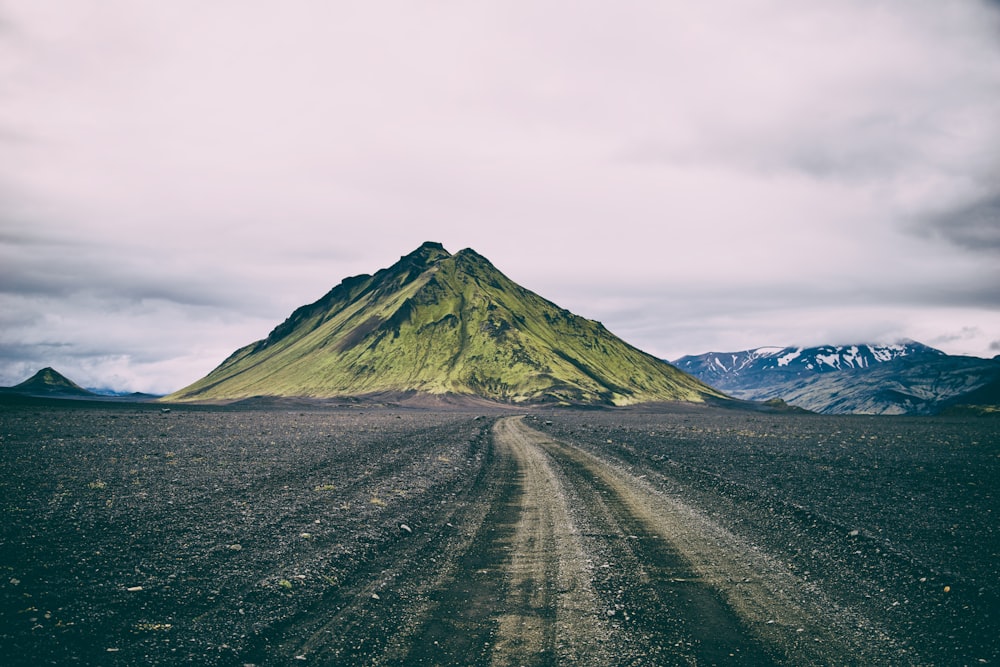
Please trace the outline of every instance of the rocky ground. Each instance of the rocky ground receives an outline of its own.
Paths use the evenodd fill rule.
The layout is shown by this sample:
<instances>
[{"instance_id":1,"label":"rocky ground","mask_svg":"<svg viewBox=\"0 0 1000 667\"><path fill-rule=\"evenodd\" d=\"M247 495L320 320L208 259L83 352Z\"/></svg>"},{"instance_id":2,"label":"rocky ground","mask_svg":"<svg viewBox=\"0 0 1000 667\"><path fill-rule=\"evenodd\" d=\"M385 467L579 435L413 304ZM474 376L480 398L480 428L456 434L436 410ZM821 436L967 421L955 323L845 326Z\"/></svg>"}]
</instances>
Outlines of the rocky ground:
<instances>
[{"instance_id":1,"label":"rocky ground","mask_svg":"<svg viewBox=\"0 0 1000 667\"><path fill-rule=\"evenodd\" d=\"M1000 539L996 527L1000 486L1000 431L991 419L826 417L693 408L534 412L523 418L499 413L354 407L243 409L42 402L0 405L0 651L4 664L410 665L995 664L1000 658Z\"/></svg>"}]
</instances>

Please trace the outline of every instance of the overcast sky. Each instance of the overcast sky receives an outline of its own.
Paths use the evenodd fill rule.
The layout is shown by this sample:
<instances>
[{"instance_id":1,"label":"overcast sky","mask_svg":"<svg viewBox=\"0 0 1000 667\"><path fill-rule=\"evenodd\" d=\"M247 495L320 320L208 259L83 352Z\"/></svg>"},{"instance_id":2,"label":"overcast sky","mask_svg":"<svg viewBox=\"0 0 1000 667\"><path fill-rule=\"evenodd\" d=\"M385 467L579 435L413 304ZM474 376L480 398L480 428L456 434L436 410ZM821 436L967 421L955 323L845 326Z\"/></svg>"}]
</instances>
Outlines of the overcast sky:
<instances>
[{"instance_id":1,"label":"overcast sky","mask_svg":"<svg viewBox=\"0 0 1000 667\"><path fill-rule=\"evenodd\" d=\"M298 306L314 301L345 277L386 267L428 239L453 251L471 246L517 282L660 357L757 347L915 339L953 354L1000 354L1000 4L981 0L761 0L339 2L322 0L0 0L0 385L17 383L49 365L83 385L157 392L175 390L205 375L236 348L263 337Z\"/></svg>"}]
</instances>

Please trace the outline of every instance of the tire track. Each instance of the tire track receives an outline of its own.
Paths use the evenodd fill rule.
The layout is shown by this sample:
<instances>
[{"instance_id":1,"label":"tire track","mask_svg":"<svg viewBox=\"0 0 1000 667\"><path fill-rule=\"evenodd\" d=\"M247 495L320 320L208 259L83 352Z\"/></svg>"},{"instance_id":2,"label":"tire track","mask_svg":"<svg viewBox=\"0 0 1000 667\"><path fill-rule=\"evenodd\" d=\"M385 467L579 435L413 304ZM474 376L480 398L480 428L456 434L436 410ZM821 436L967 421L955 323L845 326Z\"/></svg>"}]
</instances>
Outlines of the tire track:
<instances>
[{"instance_id":1,"label":"tire track","mask_svg":"<svg viewBox=\"0 0 1000 667\"><path fill-rule=\"evenodd\" d=\"M499 620L498 634L492 661L494 666L563 664L583 661L587 664L611 664L605 645L610 629L599 619L597 602L587 569L588 560L569 514L566 496L544 453L533 444L530 434L514 417L499 421L494 429L498 440L513 456L519 465L522 489L520 518L515 528L507 570L509 588L507 608Z\"/></svg>"},{"instance_id":2,"label":"tire track","mask_svg":"<svg viewBox=\"0 0 1000 667\"><path fill-rule=\"evenodd\" d=\"M673 642L677 650L673 664L762 664L773 663L801 665L842 664L876 664L884 660L893 641L861 616L830 603L816 585L802 580L768 556L744 544L707 517L677 499L658 492L647 483L574 446L552 439L517 420L507 421L531 446L545 452L581 497L598 539L606 541L624 533L631 539L610 549L617 553L617 569L639 579L645 586L636 603L640 608L633 613L639 623L626 641L637 639L653 654ZM677 631L686 635L678 644Z\"/></svg>"},{"instance_id":3,"label":"tire track","mask_svg":"<svg viewBox=\"0 0 1000 667\"><path fill-rule=\"evenodd\" d=\"M455 504L457 509L443 511L436 519L437 528L424 534L415 533L378 556L375 562L363 568L299 622L311 626L304 639L292 632L294 650L276 651L277 664L287 664L288 655L299 655L328 664L367 664L371 665L442 664L440 639L457 635L462 641L456 655L446 655L444 664L473 664L468 658L482 644L480 635L490 637L490 627L467 623L460 633L441 633L452 626L433 620L448 617L452 607L446 602L443 606L439 596L453 578L454 569L473 566L467 555L483 551L476 546L483 538L484 527L501 523L493 514L503 510L505 481L513 475L512 462L496 454L493 442L487 442L481 467ZM496 590L488 590L492 600L497 598ZM480 614L473 613L473 620L480 621ZM466 554L462 559L454 554Z\"/></svg>"}]
</instances>

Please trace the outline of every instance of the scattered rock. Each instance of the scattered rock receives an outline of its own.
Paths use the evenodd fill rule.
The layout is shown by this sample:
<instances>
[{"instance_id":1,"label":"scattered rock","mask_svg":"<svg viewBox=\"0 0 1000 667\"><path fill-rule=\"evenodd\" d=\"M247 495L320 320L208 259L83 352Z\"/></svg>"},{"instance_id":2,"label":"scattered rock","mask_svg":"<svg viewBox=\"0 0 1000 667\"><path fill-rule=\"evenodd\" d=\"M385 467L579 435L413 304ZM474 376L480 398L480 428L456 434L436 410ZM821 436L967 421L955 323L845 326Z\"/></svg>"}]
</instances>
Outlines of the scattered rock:
<instances>
[{"instance_id":1,"label":"scattered rock","mask_svg":"<svg viewBox=\"0 0 1000 667\"><path fill-rule=\"evenodd\" d=\"M399 528L402 531L409 534L412 534L412 529L406 524L400 524Z\"/></svg>"},{"instance_id":2,"label":"scattered rock","mask_svg":"<svg viewBox=\"0 0 1000 667\"><path fill-rule=\"evenodd\" d=\"M229 550L236 552L241 551L243 547L242 546L241 544L236 543L234 544L229 545Z\"/></svg>"}]
</instances>

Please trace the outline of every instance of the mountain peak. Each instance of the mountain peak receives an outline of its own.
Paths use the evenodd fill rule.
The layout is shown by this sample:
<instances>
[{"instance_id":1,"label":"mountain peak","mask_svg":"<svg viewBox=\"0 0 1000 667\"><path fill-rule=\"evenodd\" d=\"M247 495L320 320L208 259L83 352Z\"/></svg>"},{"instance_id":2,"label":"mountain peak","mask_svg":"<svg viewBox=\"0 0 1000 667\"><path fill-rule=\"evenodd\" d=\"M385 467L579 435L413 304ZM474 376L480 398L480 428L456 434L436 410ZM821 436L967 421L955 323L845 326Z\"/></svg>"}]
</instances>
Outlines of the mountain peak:
<instances>
[{"instance_id":1,"label":"mountain peak","mask_svg":"<svg viewBox=\"0 0 1000 667\"><path fill-rule=\"evenodd\" d=\"M429 265L451 256L441 243L437 242L427 241L410 253L401 257L399 262L406 262L419 263Z\"/></svg>"},{"instance_id":2,"label":"mountain peak","mask_svg":"<svg viewBox=\"0 0 1000 667\"><path fill-rule=\"evenodd\" d=\"M680 400L700 402L723 394L618 339L598 323L578 317L511 281L485 258L468 247L451 256L440 243L427 242L386 269L345 280L317 302L299 308L266 339L239 349L209 375L166 400L228 400L260 395L326 397L420 393L471 396L509 403L538 402L626 404L639 402Z\"/></svg>"}]
</instances>

